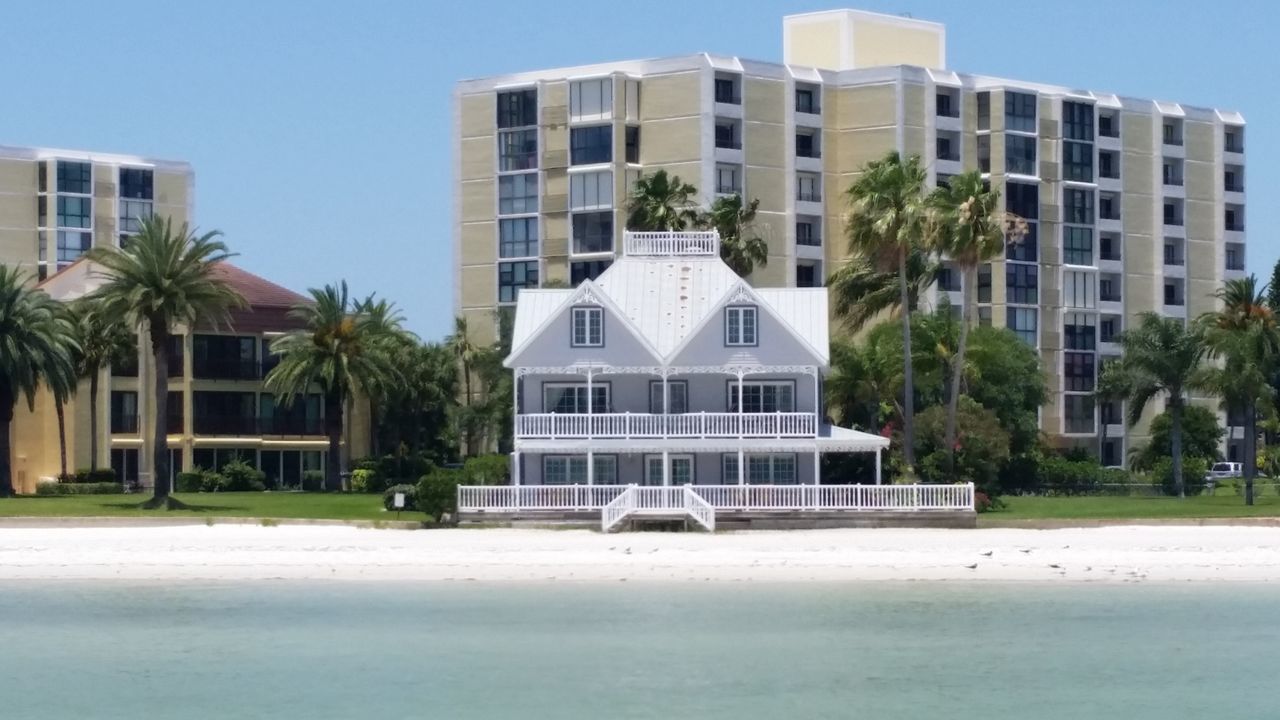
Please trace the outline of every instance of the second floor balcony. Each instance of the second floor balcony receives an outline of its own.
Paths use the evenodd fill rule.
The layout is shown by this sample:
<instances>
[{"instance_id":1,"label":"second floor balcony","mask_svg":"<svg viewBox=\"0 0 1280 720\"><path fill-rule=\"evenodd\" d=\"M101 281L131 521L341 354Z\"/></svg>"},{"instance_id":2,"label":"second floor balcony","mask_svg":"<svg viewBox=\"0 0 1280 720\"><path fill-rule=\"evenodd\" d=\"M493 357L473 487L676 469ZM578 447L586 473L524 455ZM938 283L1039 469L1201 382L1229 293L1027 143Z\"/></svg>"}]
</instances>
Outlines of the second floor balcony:
<instances>
[{"instance_id":1,"label":"second floor balcony","mask_svg":"<svg viewBox=\"0 0 1280 720\"><path fill-rule=\"evenodd\" d=\"M193 361L193 376L198 379L237 380L256 380L263 377L262 367L255 359L229 358L207 358L195 357Z\"/></svg>"},{"instance_id":2,"label":"second floor balcony","mask_svg":"<svg viewBox=\"0 0 1280 720\"><path fill-rule=\"evenodd\" d=\"M812 412L739 413L735 412L696 412L675 414L635 413L598 413L594 414L542 413L517 415L515 433L517 438L566 439L621 438L755 438L816 437L818 430L818 417Z\"/></svg>"}]
</instances>

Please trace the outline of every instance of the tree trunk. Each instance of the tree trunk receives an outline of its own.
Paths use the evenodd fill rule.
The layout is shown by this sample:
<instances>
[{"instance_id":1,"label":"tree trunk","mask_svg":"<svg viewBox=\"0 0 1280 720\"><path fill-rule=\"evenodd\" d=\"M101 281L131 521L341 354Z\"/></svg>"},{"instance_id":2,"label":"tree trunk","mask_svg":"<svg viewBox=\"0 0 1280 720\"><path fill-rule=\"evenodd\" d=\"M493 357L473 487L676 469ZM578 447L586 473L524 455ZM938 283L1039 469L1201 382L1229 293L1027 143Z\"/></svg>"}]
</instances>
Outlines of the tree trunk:
<instances>
[{"instance_id":1,"label":"tree trunk","mask_svg":"<svg viewBox=\"0 0 1280 720\"><path fill-rule=\"evenodd\" d=\"M341 490L341 443L343 427L343 401L340 393L332 391L326 394L325 421L325 427L329 445L325 471L325 489L331 491Z\"/></svg>"},{"instance_id":2,"label":"tree trunk","mask_svg":"<svg viewBox=\"0 0 1280 720\"><path fill-rule=\"evenodd\" d=\"M972 303L970 294L976 282L976 268L966 268L963 280L962 295L961 324L957 351L953 359L951 383L945 426L945 440L948 456L948 473L954 472L958 408L958 402L961 391L967 344L967 338L971 321L970 315Z\"/></svg>"},{"instance_id":3,"label":"tree trunk","mask_svg":"<svg viewBox=\"0 0 1280 720\"><path fill-rule=\"evenodd\" d=\"M1245 503L1250 506L1254 504L1254 483L1256 472L1257 449L1256 444L1257 440L1256 417L1256 401L1247 400L1244 409L1245 414L1244 423L1245 439L1244 448L1243 469L1245 484Z\"/></svg>"},{"instance_id":4,"label":"tree trunk","mask_svg":"<svg viewBox=\"0 0 1280 720\"><path fill-rule=\"evenodd\" d=\"M97 407L98 401L99 373L95 370L90 373L90 391L89 396L90 418L90 430L91 434L90 441L91 454L90 461L90 471L97 471L99 438L98 433L98 414ZM124 478L116 478L123 482Z\"/></svg>"},{"instance_id":5,"label":"tree trunk","mask_svg":"<svg viewBox=\"0 0 1280 720\"><path fill-rule=\"evenodd\" d=\"M7 389L0 389L0 497L11 497L14 493L14 487L12 481L11 452L10 436L16 399L7 391L8 383L6 378L0 378L0 388Z\"/></svg>"},{"instance_id":6,"label":"tree trunk","mask_svg":"<svg viewBox=\"0 0 1280 720\"><path fill-rule=\"evenodd\" d=\"M168 363L170 335L166 324L152 319L149 323L154 366L154 414L152 471L153 495L149 504L156 507L167 506L171 492L169 457L167 442L168 427L167 406L169 372Z\"/></svg>"},{"instance_id":7,"label":"tree trunk","mask_svg":"<svg viewBox=\"0 0 1280 720\"><path fill-rule=\"evenodd\" d=\"M1186 498L1182 470L1182 406L1179 396L1175 398L1169 409L1171 420L1171 433L1170 431L1172 469L1175 487L1178 497L1182 499Z\"/></svg>"},{"instance_id":8,"label":"tree trunk","mask_svg":"<svg viewBox=\"0 0 1280 720\"><path fill-rule=\"evenodd\" d=\"M907 250L903 249L899 255L899 283L902 327L904 348L903 433L903 455L908 474L914 474L915 457L914 452L914 390L912 366L911 319L907 273Z\"/></svg>"},{"instance_id":9,"label":"tree trunk","mask_svg":"<svg viewBox=\"0 0 1280 720\"><path fill-rule=\"evenodd\" d=\"M65 413L63 401L59 398L55 397L56 416L58 427L60 458L60 474L59 481L64 479L68 476L67 465L67 448L65 426Z\"/></svg>"}]
</instances>

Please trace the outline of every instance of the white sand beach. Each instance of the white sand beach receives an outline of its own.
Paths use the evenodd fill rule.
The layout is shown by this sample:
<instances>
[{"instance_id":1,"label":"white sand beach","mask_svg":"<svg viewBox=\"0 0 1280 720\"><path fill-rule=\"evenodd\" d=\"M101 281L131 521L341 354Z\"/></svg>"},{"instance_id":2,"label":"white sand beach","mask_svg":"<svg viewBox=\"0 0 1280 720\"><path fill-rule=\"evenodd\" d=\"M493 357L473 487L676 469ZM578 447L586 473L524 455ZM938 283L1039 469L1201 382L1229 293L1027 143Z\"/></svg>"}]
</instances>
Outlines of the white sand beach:
<instances>
[{"instance_id":1,"label":"white sand beach","mask_svg":"<svg viewBox=\"0 0 1280 720\"><path fill-rule=\"evenodd\" d=\"M1207 581L1271 582L1280 579L1280 527L1137 526L1047 530L841 530L763 531L709 535L694 533L601 534L582 530L484 529L400 531L339 526L263 526L223 524L162 527L0 528L0 581L23 579L171 579L216 580L302 579L468 581L710 581L767 582L947 580L1090 582Z\"/></svg>"}]
</instances>

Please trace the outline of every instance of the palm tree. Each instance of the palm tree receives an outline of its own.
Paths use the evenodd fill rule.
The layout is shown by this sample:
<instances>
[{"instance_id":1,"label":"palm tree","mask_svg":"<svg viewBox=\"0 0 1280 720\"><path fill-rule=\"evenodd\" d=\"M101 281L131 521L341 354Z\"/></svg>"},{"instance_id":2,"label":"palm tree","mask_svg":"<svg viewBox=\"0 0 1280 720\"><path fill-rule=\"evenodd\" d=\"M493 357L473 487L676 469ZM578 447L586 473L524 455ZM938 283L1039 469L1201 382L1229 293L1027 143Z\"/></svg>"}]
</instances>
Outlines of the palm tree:
<instances>
[{"instance_id":1,"label":"palm tree","mask_svg":"<svg viewBox=\"0 0 1280 720\"><path fill-rule=\"evenodd\" d=\"M478 349L470 339L468 320L462 316L455 316L454 331L446 340L446 346L452 354L461 369L464 386L464 406L462 423L464 430L465 450L464 455L472 455L475 436L473 419L470 417L473 398L472 385L472 368Z\"/></svg>"},{"instance_id":2,"label":"palm tree","mask_svg":"<svg viewBox=\"0 0 1280 720\"><path fill-rule=\"evenodd\" d=\"M1182 473L1182 418L1188 391L1206 387L1202 365L1208 349L1200 324L1185 325L1182 319L1162 316L1153 312L1140 313L1138 325L1117 335L1123 351L1120 364L1129 388L1128 425L1133 426L1138 422L1148 402L1159 395L1165 395L1171 423L1170 435L1174 482L1180 498L1185 497Z\"/></svg>"},{"instance_id":3,"label":"palm tree","mask_svg":"<svg viewBox=\"0 0 1280 720\"><path fill-rule=\"evenodd\" d=\"M696 187L681 180L679 176L669 176L666 171L661 169L650 175L642 176L636 180L626 203L627 217L626 226L629 231L678 231L694 225L698 222L698 212L692 198L697 192Z\"/></svg>"},{"instance_id":4,"label":"palm tree","mask_svg":"<svg viewBox=\"0 0 1280 720\"><path fill-rule=\"evenodd\" d=\"M200 323L219 325L229 321L230 310L245 306L245 301L218 271L218 265L232 256L217 230L198 235L185 224L174 225L171 219L152 216L141 221L139 231L124 248L99 247L89 252L88 259L96 265L94 273L104 281L93 296L99 311L109 318L119 318L130 327L144 328L148 331L154 365L153 412L153 498L143 506L151 508L180 506L170 498L171 482L167 436L168 357L171 339L179 327L191 328Z\"/></svg>"},{"instance_id":5,"label":"palm tree","mask_svg":"<svg viewBox=\"0 0 1280 720\"><path fill-rule=\"evenodd\" d=\"M407 334L401 327L401 317L388 305L381 305L371 296L363 301L353 301L344 280L338 286L327 285L322 289L309 289L313 300L296 305L290 313L302 326L272 341L271 350L280 360L265 379L265 386L286 406L317 387L323 397L325 430L329 443L325 485L330 490L341 489L341 443L345 425L346 403L359 393L368 394L372 388L389 387L401 376L394 363L396 342Z\"/></svg>"},{"instance_id":6,"label":"palm tree","mask_svg":"<svg viewBox=\"0 0 1280 720\"><path fill-rule=\"evenodd\" d=\"M100 307L90 301L82 300L70 306L76 321L80 350L78 357L78 377L87 377L89 381L90 455L90 470L97 470L99 440L98 421L98 403L100 372L106 366L127 362L132 354L136 358L137 348L133 337L128 328L118 316L110 316L102 312Z\"/></svg>"},{"instance_id":7,"label":"palm tree","mask_svg":"<svg viewBox=\"0 0 1280 720\"><path fill-rule=\"evenodd\" d=\"M833 273L828 280L828 291L833 301L834 311L850 332L857 332L883 312L898 313L901 308L897 273L878 270L868 259L859 256L852 259ZM941 269L941 264L921 246L914 246L907 262L908 286L908 311L913 312L919 309L919 300L935 282Z\"/></svg>"},{"instance_id":8,"label":"palm tree","mask_svg":"<svg viewBox=\"0 0 1280 720\"><path fill-rule=\"evenodd\" d=\"M1006 243L1020 241L1027 231L1026 222L1005 213L1000 207L1000 193L990 189L990 182L984 182L979 171L971 171L953 177L948 186L937 187L928 199L931 212L930 239L934 249L947 256L963 275L960 330L957 351L954 356L944 433L949 465L953 465L956 436L956 424L969 328L973 323L972 314L978 267L1005 252Z\"/></svg>"},{"instance_id":9,"label":"palm tree","mask_svg":"<svg viewBox=\"0 0 1280 720\"><path fill-rule=\"evenodd\" d=\"M866 258L879 271L888 272L897 267L900 307L909 309L901 314L904 348L911 348L909 260L914 248L923 242L925 219L923 188L926 174L917 155L903 160L897 151L891 151L882 159L870 162L846 193L852 208L846 225L851 256ZM908 474L914 470L914 406L911 352L904 352L903 426L904 436L904 460Z\"/></svg>"},{"instance_id":10,"label":"palm tree","mask_svg":"<svg viewBox=\"0 0 1280 720\"><path fill-rule=\"evenodd\" d=\"M7 497L13 494L10 439L15 407L18 400L25 395L29 407L34 409L35 395L40 385L55 377L73 377L75 373L75 354L78 350L71 321L61 306L44 293L31 287L25 274L14 268L0 265L0 496Z\"/></svg>"},{"instance_id":11,"label":"palm tree","mask_svg":"<svg viewBox=\"0 0 1280 720\"><path fill-rule=\"evenodd\" d=\"M1201 317L1211 356L1221 357L1224 363L1207 371L1207 385L1221 397L1229 412L1235 410L1243 415L1245 442L1243 464L1246 504L1252 505L1257 459L1257 419L1259 406L1271 406L1276 392L1270 382L1280 358L1280 327L1266 299L1267 287L1259 288L1257 278L1252 275L1246 278L1229 280L1214 295L1222 304L1221 309Z\"/></svg>"},{"instance_id":12,"label":"palm tree","mask_svg":"<svg viewBox=\"0 0 1280 720\"><path fill-rule=\"evenodd\" d=\"M65 406L76 393L78 377L74 374L77 368L73 365L71 374L65 374L60 371L50 373L45 379L47 385L53 397L58 431L60 458L60 479L65 479L69 475L65 413ZM75 332L73 319L72 331ZM74 360L78 365L78 357Z\"/></svg>"},{"instance_id":13,"label":"palm tree","mask_svg":"<svg viewBox=\"0 0 1280 720\"><path fill-rule=\"evenodd\" d=\"M744 205L743 198L737 194L719 197L714 201L709 212L701 218L699 224L718 231L720 239L720 252L722 260L738 275L744 277L750 274L757 265L766 266L768 259L768 244L755 233L754 221L760 200L754 199Z\"/></svg>"},{"instance_id":14,"label":"palm tree","mask_svg":"<svg viewBox=\"0 0 1280 720\"><path fill-rule=\"evenodd\" d=\"M1123 401L1131 392L1127 376L1120 365L1115 362L1109 362L1100 367L1093 395L1096 405L1100 406L1114 402ZM1098 454L1099 464L1103 462L1103 452L1107 439L1108 418L1099 413L1099 435Z\"/></svg>"}]
</instances>

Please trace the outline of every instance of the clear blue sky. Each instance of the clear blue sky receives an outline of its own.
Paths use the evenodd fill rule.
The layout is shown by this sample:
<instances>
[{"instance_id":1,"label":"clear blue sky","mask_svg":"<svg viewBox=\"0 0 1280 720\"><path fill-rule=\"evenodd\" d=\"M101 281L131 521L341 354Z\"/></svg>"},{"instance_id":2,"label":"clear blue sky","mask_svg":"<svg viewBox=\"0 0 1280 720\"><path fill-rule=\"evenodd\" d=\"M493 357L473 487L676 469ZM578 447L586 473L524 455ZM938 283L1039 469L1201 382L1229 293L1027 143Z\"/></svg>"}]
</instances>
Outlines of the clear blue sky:
<instances>
[{"instance_id":1,"label":"clear blue sky","mask_svg":"<svg viewBox=\"0 0 1280 720\"><path fill-rule=\"evenodd\" d=\"M781 60L781 18L783 14L847 6L944 22L948 29L948 63L953 69L1237 110L1247 118L1248 269L1266 278L1278 254L1273 235L1280 211L1264 200L1280 192L1280 93L1275 92L1277 8L1265 1L1076 0L1072 2L910 0L701 2L654 0L645 3L567 2L538 3L480 0L457 2L262 2L249 0L69 2L8 0L3 11L4 42L0 44L0 144L92 149L189 160L196 169L196 218L202 228L223 230L241 265L298 291L345 277L359 295L375 291L396 301L424 340L447 333L451 315L451 92L456 79L547 67L707 51L773 61Z\"/></svg>"}]
</instances>

